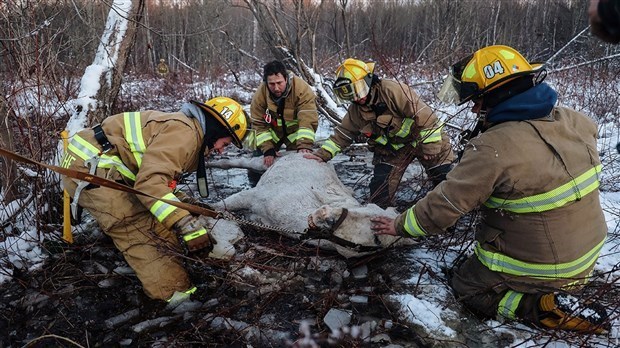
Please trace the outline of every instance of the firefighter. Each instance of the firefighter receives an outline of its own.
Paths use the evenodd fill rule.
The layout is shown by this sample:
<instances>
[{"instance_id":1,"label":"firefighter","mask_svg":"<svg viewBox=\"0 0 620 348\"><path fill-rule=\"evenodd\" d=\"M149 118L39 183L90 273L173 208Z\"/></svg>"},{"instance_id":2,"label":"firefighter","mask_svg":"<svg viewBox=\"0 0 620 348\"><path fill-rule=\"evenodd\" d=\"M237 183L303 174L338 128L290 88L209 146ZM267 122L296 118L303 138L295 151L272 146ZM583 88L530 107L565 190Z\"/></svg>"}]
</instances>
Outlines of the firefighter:
<instances>
[{"instance_id":1,"label":"firefighter","mask_svg":"<svg viewBox=\"0 0 620 348\"><path fill-rule=\"evenodd\" d=\"M263 81L253 96L251 104L251 127L254 134L257 149L253 156L263 156L264 165L268 167L272 165L280 148L285 145L287 151L295 150L302 153L311 152L314 144L315 134L318 124L318 115L315 94L309 85L302 79L286 69L285 65L281 62L276 60L266 64L263 69ZM253 171L248 171L248 175L251 186L255 186L261 175Z\"/></svg>"},{"instance_id":2,"label":"firefighter","mask_svg":"<svg viewBox=\"0 0 620 348\"><path fill-rule=\"evenodd\" d=\"M347 113L333 134L318 151L304 157L327 162L361 136L366 137L370 152L374 152L373 160L374 172L370 184L370 201L384 208L391 205L401 179L407 167L417 157L435 184L441 181L450 169L454 158L449 138L443 130L443 126L431 108L407 85L390 79L380 79L374 72L374 63L366 63L360 60L349 58L340 65L336 72L336 80L333 86L334 93L341 103L350 102Z\"/></svg>"},{"instance_id":3,"label":"firefighter","mask_svg":"<svg viewBox=\"0 0 620 348\"><path fill-rule=\"evenodd\" d=\"M164 59L162 57L159 62L156 69L157 73L162 77L164 77L169 73L169 69L167 64L166 64Z\"/></svg>"},{"instance_id":4,"label":"firefighter","mask_svg":"<svg viewBox=\"0 0 620 348\"><path fill-rule=\"evenodd\" d=\"M180 191L175 190L176 184L183 174L196 172L199 190L202 196L207 195L204 157L210 153L221 152L231 143L240 148L247 129L246 116L241 106L235 101L226 97L216 97L205 102L193 101L184 104L179 112L167 113L156 111L127 112L108 117L99 125L81 131L74 135L62 162L62 166L123 183L152 196L174 201L184 197ZM94 187L85 182L64 177L62 182L75 203L87 210L94 217L105 234L110 236L143 285L146 295L153 299L170 301L173 297L187 297L195 290L183 265L181 252L192 253L208 253L213 247L206 218L192 215L187 211L155 199L102 187Z\"/></svg>"},{"instance_id":5,"label":"firefighter","mask_svg":"<svg viewBox=\"0 0 620 348\"><path fill-rule=\"evenodd\" d=\"M480 206L482 219L475 236L474 254L456 267L450 283L461 301L473 311L487 317L500 317L515 319L544 328L602 332L608 314L600 304L582 301L569 293L579 289L587 282L606 238L607 229L599 199L599 180L601 165L597 150L597 125L585 115L565 107L555 106L557 94L550 86L542 82L547 73L541 64L531 64L512 47L498 45L483 48L453 65L439 95L445 101L453 99L460 104L473 101L472 111L480 117L480 133L470 140L460 161L441 184L410 208L395 218L372 217L374 233L418 238L444 232L462 216Z\"/></svg>"}]
</instances>

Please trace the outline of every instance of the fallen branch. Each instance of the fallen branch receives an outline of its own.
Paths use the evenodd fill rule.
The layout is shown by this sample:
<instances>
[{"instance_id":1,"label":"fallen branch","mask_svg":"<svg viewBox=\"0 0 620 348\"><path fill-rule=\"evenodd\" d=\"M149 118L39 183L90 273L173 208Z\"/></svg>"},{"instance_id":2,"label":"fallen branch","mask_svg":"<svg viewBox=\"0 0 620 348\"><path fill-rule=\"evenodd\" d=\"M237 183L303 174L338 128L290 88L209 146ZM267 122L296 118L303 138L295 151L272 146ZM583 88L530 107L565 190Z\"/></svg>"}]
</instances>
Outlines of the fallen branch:
<instances>
[{"instance_id":1,"label":"fallen branch","mask_svg":"<svg viewBox=\"0 0 620 348\"><path fill-rule=\"evenodd\" d=\"M30 347L32 346L39 341L49 338L58 339L63 340L72 344L77 347L81 347L83 348L85 347L72 340L65 337L60 336L52 334L48 335L44 335L34 339L30 341L21 348L25 348Z\"/></svg>"}]
</instances>

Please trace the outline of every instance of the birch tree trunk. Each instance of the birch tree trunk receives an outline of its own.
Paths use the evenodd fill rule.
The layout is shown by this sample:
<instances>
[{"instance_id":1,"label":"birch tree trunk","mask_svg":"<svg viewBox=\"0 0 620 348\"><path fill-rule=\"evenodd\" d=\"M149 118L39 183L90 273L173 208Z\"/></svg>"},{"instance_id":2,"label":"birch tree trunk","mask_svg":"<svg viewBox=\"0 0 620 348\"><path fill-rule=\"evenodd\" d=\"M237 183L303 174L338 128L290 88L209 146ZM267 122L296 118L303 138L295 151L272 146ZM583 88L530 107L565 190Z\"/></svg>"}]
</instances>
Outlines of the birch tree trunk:
<instances>
[{"instance_id":1,"label":"birch tree trunk","mask_svg":"<svg viewBox=\"0 0 620 348\"><path fill-rule=\"evenodd\" d=\"M80 84L80 90L77 99L73 101L73 113L68 123L68 130L78 130L87 126L101 121L110 114L120 89L123 72L135 38L137 26L141 18L144 7L144 0L114 0L111 6L99 46L92 64L86 68Z\"/></svg>"},{"instance_id":2,"label":"birch tree trunk","mask_svg":"<svg viewBox=\"0 0 620 348\"><path fill-rule=\"evenodd\" d=\"M17 175L15 163L10 159L3 156L0 160L2 164L0 174L0 191L2 194L3 199L2 200L5 204L14 200L17 195L17 190L16 179ZM13 114L5 98L0 94L0 146L13 152L13 140L9 125L9 117Z\"/></svg>"}]
</instances>

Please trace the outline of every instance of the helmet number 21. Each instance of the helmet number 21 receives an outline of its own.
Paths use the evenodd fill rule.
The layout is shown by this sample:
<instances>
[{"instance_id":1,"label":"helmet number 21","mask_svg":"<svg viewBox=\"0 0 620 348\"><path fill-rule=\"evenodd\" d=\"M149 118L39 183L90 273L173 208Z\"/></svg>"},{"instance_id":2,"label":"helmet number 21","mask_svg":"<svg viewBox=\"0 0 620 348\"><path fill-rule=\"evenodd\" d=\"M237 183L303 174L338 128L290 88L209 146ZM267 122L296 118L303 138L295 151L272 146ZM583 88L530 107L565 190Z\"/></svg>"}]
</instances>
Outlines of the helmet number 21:
<instances>
[{"instance_id":1,"label":"helmet number 21","mask_svg":"<svg viewBox=\"0 0 620 348\"><path fill-rule=\"evenodd\" d=\"M484 66L483 70L486 78L491 79L497 74L502 75L505 71L502 65L499 60L496 61L488 65Z\"/></svg>"}]
</instances>

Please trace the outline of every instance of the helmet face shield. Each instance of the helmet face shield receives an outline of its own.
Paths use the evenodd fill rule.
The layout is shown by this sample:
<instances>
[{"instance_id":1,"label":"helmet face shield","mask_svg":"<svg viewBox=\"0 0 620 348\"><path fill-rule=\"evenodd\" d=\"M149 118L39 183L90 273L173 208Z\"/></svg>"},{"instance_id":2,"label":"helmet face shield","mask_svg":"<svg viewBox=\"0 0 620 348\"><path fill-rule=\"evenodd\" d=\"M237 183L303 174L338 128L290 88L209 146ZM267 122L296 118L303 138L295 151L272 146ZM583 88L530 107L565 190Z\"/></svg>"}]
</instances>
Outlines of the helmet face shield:
<instances>
[{"instance_id":1,"label":"helmet face shield","mask_svg":"<svg viewBox=\"0 0 620 348\"><path fill-rule=\"evenodd\" d=\"M338 100L342 103L344 103L358 100L367 96L370 89L365 79L363 79L353 82L347 78L339 78L334 84L333 90Z\"/></svg>"},{"instance_id":2,"label":"helmet face shield","mask_svg":"<svg viewBox=\"0 0 620 348\"><path fill-rule=\"evenodd\" d=\"M460 81L451 74L446 77L438 94L438 98L443 102L447 103L460 105L465 103L480 96L479 89L475 83Z\"/></svg>"},{"instance_id":3,"label":"helmet face shield","mask_svg":"<svg viewBox=\"0 0 620 348\"><path fill-rule=\"evenodd\" d=\"M460 82L449 73L444 80L441 88L437 95L439 100L445 103L452 104L457 104L460 100L459 96Z\"/></svg>"},{"instance_id":4,"label":"helmet face shield","mask_svg":"<svg viewBox=\"0 0 620 348\"><path fill-rule=\"evenodd\" d=\"M458 104L460 105L468 101L483 98L494 90L504 88L515 88L506 84L522 76L531 75L541 76L541 64L531 64L517 51L511 47L500 45L494 45L479 49L471 55L459 61L451 67L450 74L452 78L444 84L440 93L448 100L453 97L454 90L458 95ZM541 79L535 83L541 83Z\"/></svg>"},{"instance_id":5,"label":"helmet face shield","mask_svg":"<svg viewBox=\"0 0 620 348\"><path fill-rule=\"evenodd\" d=\"M451 66L448 76L446 77L438 94L438 97L442 102L460 105L472 99L474 99L480 95L480 91L477 84L472 82L463 81L462 77L466 68L467 68L474 55L470 55Z\"/></svg>"}]
</instances>

